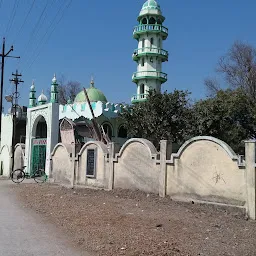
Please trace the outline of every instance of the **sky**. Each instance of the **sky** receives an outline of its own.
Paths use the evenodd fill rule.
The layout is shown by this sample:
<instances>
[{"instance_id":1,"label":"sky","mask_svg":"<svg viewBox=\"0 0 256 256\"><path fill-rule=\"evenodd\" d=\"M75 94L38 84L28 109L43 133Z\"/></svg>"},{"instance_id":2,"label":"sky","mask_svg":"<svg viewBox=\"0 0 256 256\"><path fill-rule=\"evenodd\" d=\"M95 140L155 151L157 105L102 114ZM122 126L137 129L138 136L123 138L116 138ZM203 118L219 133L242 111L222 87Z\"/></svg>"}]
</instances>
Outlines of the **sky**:
<instances>
[{"instance_id":1,"label":"sky","mask_svg":"<svg viewBox=\"0 0 256 256\"><path fill-rule=\"evenodd\" d=\"M19 105L28 105L29 89L34 79L38 97L42 91L46 92L50 85L55 72L58 80L62 75L68 80L78 81L87 88L93 75L96 87L104 92L109 102L117 103L124 102L130 103L130 99L136 92L136 85L131 81L132 73L136 71L136 63L132 59L132 53L137 47L137 42L132 35L134 26L138 24L137 17L144 2L143 0L92 0L0 0L0 49L2 38L6 36L6 52L13 43L14 49L11 55L20 56L20 59L7 58L5 63L4 84L4 95L10 94L13 86L9 81L12 73L17 69L22 73L23 84L19 85L20 96ZM224 55L236 40L251 44L256 46L255 20L256 0L157 0L166 19L163 25L169 29L169 35L162 48L169 51L169 61L164 63L162 71L168 73L168 80L162 87L162 91L166 90L170 92L175 89L191 91L193 99L205 98L206 94L204 79L211 76L215 76L215 69L219 58ZM6 110L9 104L4 103Z\"/></svg>"}]
</instances>

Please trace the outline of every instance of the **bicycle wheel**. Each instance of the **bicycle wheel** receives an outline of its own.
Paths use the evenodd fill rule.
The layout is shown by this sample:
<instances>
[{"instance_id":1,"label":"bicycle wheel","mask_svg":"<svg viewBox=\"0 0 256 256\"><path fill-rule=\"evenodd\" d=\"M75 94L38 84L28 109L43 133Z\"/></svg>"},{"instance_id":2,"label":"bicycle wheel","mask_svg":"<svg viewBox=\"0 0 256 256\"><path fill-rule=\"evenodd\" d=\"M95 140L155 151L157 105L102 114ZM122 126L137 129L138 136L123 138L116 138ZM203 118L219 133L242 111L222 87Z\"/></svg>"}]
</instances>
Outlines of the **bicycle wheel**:
<instances>
[{"instance_id":1,"label":"bicycle wheel","mask_svg":"<svg viewBox=\"0 0 256 256\"><path fill-rule=\"evenodd\" d=\"M34 180L38 183L42 183L46 181L47 177L47 175L46 175L44 170L37 170L33 176Z\"/></svg>"},{"instance_id":2,"label":"bicycle wheel","mask_svg":"<svg viewBox=\"0 0 256 256\"><path fill-rule=\"evenodd\" d=\"M25 178L25 172L21 169L18 169L14 170L11 174L11 180L15 183L21 183Z\"/></svg>"}]
</instances>

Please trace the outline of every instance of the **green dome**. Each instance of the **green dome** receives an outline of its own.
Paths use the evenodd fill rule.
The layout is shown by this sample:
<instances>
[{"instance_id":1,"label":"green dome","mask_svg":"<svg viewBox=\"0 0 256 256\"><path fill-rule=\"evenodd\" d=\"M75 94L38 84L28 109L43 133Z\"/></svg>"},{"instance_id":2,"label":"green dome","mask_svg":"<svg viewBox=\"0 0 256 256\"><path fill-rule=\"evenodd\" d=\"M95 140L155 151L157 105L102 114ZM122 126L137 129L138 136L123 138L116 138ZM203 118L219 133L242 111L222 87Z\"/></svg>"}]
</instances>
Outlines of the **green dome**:
<instances>
[{"instance_id":1,"label":"green dome","mask_svg":"<svg viewBox=\"0 0 256 256\"><path fill-rule=\"evenodd\" d=\"M94 83L92 80L90 88L86 89L90 102L95 102L99 101L103 102L107 102L107 100L105 96L101 91L94 87ZM78 103L85 102L87 101L83 90L77 94L75 99L74 102L74 103Z\"/></svg>"},{"instance_id":2,"label":"green dome","mask_svg":"<svg viewBox=\"0 0 256 256\"><path fill-rule=\"evenodd\" d=\"M143 5L142 10L151 9L155 9L160 10L160 5L154 0L150 0L146 1Z\"/></svg>"}]
</instances>

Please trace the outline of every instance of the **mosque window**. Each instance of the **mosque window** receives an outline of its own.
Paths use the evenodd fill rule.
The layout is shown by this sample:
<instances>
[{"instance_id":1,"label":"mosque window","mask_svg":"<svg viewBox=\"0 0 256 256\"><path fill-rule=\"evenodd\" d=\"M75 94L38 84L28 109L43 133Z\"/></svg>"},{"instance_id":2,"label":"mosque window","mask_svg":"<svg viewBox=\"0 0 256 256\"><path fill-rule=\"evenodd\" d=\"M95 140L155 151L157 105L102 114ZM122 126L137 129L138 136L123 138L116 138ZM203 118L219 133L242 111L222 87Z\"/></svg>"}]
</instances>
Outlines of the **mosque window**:
<instances>
[{"instance_id":1,"label":"mosque window","mask_svg":"<svg viewBox=\"0 0 256 256\"><path fill-rule=\"evenodd\" d=\"M145 39L143 37L142 44L142 48L146 47L145 46Z\"/></svg>"},{"instance_id":2,"label":"mosque window","mask_svg":"<svg viewBox=\"0 0 256 256\"><path fill-rule=\"evenodd\" d=\"M144 66L145 62L143 57L142 59L141 64L141 66Z\"/></svg>"},{"instance_id":3,"label":"mosque window","mask_svg":"<svg viewBox=\"0 0 256 256\"><path fill-rule=\"evenodd\" d=\"M159 18L157 21L157 24L162 25L162 22Z\"/></svg>"},{"instance_id":4,"label":"mosque window","mask_svg":"<svg viewBox=\"0 0 256 256\"><path fill-rule=\"evenodd\" d=\"M150 62L153 63L153 57L150 57Z\"/></svg>"},{"instance_id":5,"label":"mosque window","mask_svg":"<svg viewBox=\"0 0 256 256\"><path fill-rule=\"evenodd\" d=\"M113 135L111 126L109 126L111 125L106 123L104 124L103 125L103 129L106 134L107 134L110 139L111 139Z\"/></svg>"},{"instance_id":6,"label":"mosque window","mask_svg":"<svg viewBox=\"0 0 256 256\"><path fill-rule=\"evenodd\" d=\"M142 24L147 24L147 20L148 19L144 18L143 17Z\"/></svg>"},{"instance_id":7,"label":"mosque window","mask_svg":"<svg viewBox=\"0 0 256 256\"><path fill-rule=\"evenodd\" d=\"M145 86L146 85L142 84L140 86L140 94L144 94L145 90Z\"/></svg>"},{"instance_id":8,"label":"mosque window","mask_svg":"<svg viewBox=\"0 0 256 256\"><path fill-rule=\"evenodd\" d=\"M155 18L151 17L149 20L149 24L155 24L156 22Z\"/></svg>"},{"instance_id":9,"label":"mosque window","mask_svg":"<svg viewBox=\"0 0 256 256\"><path fill-rule=\"evenodd\" d=\"M122 124L122 127L121 125L118 131L118 137L123 138L127 138L127 129L125 129L125 128Z\"/></svg>"}]
</instances>

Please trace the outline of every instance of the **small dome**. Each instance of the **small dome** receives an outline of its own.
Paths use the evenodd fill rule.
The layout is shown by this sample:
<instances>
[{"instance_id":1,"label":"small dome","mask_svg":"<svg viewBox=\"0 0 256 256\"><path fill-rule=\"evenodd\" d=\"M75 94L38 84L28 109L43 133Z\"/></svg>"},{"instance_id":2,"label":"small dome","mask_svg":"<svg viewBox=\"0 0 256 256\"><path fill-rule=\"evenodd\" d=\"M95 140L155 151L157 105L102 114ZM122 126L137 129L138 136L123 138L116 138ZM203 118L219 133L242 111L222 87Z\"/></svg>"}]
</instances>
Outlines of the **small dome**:
<instances>
[{"instance_id":1,"label":"small dome","mask_svg":"<svg viewBox=\"0 0 256 256\"><path fill-rule=\"evenodd\" d=\"M143 5L142 10L149 9L155 9L160 10L160 5L154 0L147 0Z\"/></svg>"},{"instance_id":2,"label":"small dome","mask_svg":"<svg viewBox=\"0 0 256 256\"><path fill-rule=\"evenodd\" d=\"M43 91L42 92L38 98L38 102L47 102L48 99L47 98L44 94Z\"/></svg>"},{"instance_id":3,"label":"small dome","mask_svg":"<svg viewBox=\"0 0 256 256\"><path fill-rule=\"evenodd\" d=\"M86 89L90 102L95 102L99 101L103 102L107 102L107 100L105 96L101 91L94 87L94 83L92 79L90 88ZM78 93L74 101L74 103L75 103L87 102L83 89L82 91Z\"/></svg>"},{"instance_id":4,"label":"small dome","mask_svg":"<svg viewBox=\"0 0 256 256\"><path fill-rule=\"evenodd\" d=\"M162 15L161 9L159 4L158 4L156 0L147 0L143 5L139 15L139 17L147 15L155 15L162 16L162 18L164 21L164 17Z\"/></svg>"}]
</instances>

